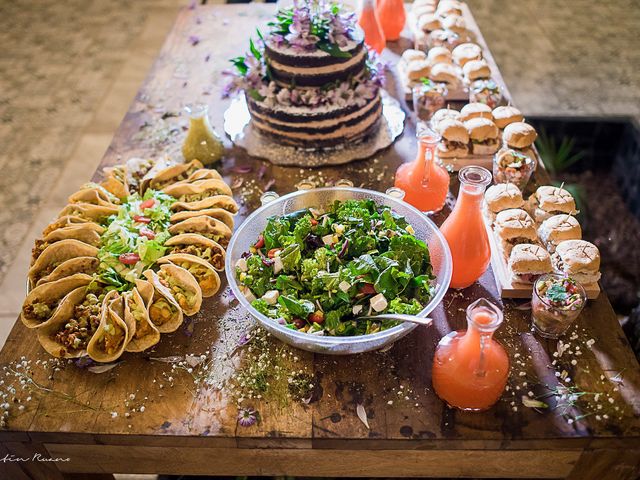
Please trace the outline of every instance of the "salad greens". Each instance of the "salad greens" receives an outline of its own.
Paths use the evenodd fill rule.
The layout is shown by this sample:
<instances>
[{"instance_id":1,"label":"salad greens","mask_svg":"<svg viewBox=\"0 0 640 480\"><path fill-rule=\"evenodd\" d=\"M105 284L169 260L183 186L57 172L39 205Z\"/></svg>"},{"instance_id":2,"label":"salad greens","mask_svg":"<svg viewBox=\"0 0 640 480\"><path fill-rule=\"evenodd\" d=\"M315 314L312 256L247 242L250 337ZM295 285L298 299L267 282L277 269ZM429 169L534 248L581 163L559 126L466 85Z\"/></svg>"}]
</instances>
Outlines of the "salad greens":
<instances>
[{"instance_id":1,"label":"salad greens","mask_svg":"<svg viewBox=\"0 0 640 480\"><path fill-rule=\"evenodd\" d=\"M98 256L100 263L98 270L98 276L103 282L116 288L120 291L130 290L135 280L142 277L142 272L151 266L161 257L165 254L164 242L170 237L168 230L171 215L170 206L176 199L159 191L148 189L142 198L137 193L129 196L126 201L120 206L117 214L108 218L106 222L107 228L101 238L102 246L99 251Z\"/></svg>"},{"instance_id":2,"label":"salad greens","mask_svg":"<svg viewBox=\"0 0 640 480\"><path fill-rule=\"evenodd\" d=\"M359 320L359 316L385 312L390 313L418 314L431 299L433 274L427 244L414 236L414 231L405 218L396 214L388 207L378 205L371 200L349 200L343 202L337 201L324 212L313 209L305 209L282 216L270 218L266 227L254 245L236 263L236 275L244 294L258 311L290 328L308 333L344 336L368 334L387 329L398 323L390 320Z\"/></svg>"}]
</instances>

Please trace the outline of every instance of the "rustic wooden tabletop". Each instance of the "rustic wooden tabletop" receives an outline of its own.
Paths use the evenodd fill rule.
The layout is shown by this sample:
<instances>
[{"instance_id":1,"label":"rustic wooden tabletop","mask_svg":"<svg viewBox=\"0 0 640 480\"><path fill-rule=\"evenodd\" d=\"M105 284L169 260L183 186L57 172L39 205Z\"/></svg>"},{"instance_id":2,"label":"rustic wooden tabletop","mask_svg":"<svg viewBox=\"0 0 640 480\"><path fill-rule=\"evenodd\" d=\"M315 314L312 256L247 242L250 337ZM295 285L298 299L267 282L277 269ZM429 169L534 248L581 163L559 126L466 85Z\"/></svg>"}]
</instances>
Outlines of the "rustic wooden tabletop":
<instances>
[{"instance_id":1,"label":"rustic wooden tabletop","mask_svg":"<svg viewBox=\"0 0 640 480\"><path fill-rule=\"evenodd\" d=\"M500 301L490 269L475 286L460 292L450 291L434 313L434 327L419 327L387 351L344 357L328 357L291 349L268 339L269 356L260 357L260 346L237 348L252 324L226 288L205 303L200 314L174 334L166 335L152 352L125 355L116 367L99 374L66 362L53 362L40 348L34 334L17 321L0 355L5 390L13 384L6 427L0 433L0 478L71 478L75 474L107 478L112 472L241 475L496 477L515 478L636 478L640 461L640 369L605 294L590 302L563 344L541 340L530 333L530 313L521 302ZM227 100L221 100L222 73L230 59L246 49L248 37L273 14L273 6L256 4L240 6L207 6L182 10L157 60L103 158L102 167L136 156L157 156L180 145L188 120L180 113L185 104L200 101L209 104L212 123L220 133ZM496 335L509 351L512 367L508 389L497 406L482 414L449 410L431 390L431 362L437 341L448 332L465 327L464 308L482 295L504 306L505 322ZM232 147L221 169L242 205L237 223L258 206L259 194L266 188L287 194L300 180L310 178L322 184L346 177L357 185L383 191L391 185L397 165L415 156L415 128L410 120L402 137L393 147L371 159L342 167L313 170L274 167ZM296 401L288 394L241 400L248 366L275 356L286 394L288 378L297 373L313 382L307 402ZM260 421L247 428L238 424L239 405L259 412ZM543 397L549 408L534 409L523 406L522 397ZM403 39L384 54L393 62L408 40ZM397 93L397 83L391 77L388 90ZM538 172L537 183L548 181L544 172Z\"/></svg>"}]
</instances>

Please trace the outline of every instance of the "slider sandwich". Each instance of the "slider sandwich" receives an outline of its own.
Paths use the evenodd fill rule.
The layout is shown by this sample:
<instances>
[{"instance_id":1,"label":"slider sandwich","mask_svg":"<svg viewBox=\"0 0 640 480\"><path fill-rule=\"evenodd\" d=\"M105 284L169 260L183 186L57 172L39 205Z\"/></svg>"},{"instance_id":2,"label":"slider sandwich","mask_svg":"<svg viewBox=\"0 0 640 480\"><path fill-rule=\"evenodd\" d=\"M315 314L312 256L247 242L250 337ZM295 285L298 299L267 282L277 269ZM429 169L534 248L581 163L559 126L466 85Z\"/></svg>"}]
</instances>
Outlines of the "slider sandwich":
<instances>
[{"instance_id":1,"label":"slider sandwich","mask_svg":"<svg viewBox=\"0 0 640 480\"><path fill-rule=\"evenodd\" d=\"M427 59L431 65L439 63L452 63L452 55L450 51L446 48L441 46L437 46L428 50Z\"/></svg>"},{"instance_id":2,"label":"slider sandwich","mask_svg":"<svg viewBox=\"0 0 640 480\"><path fill-rule=\"evenodd\" d=\"M474 60L482 60L482 50L480 46L476 44L472 43L463 43L454 48L452 52L452 57L455 63L462 67L468 62Z\"/></svg>"},{"instance_id":3,"label":"slider sandwich","mask_svg":"<svg viewBox=\"0 0 640 480\"><path fill-rule=\"evenodd\" d=\"M530 197L529 202L530 204L529 209L533 212L533 216L537 223L541 223L545 220L555 215L564 214L573 214L577 213L575 201L571 194L567 190L553 186L541 186L536 190L535 194Z\"/></svg>"},{"instance_id":4,"label":"slider sandwich","mask_svg":"<svg viewBox=\"0 0 640 480\"><path fill-rule=\"evenodd\" d=\"M455 88L459 85L460 81L456 67L449 63L437 63L432 65L429 77L432 81L440 83L445 83L450 88Z\"/></svg>"},{"instance_id":5,"label":"slider sandwich","mask_svg":"<svg viewBox=\"0 0 640 480\"><path fill-rule=\"evenodd\" d=\"M520 111L516 108L512 106L499 106L494 109L492 113L493 115L494 121L498 127L498 128L503 129L509 125L515 122L523 122L524 117Z\"/></svg>"},{"instance_id":6,"label":"slider sandwich","mask_svg":"<svg viewBox=\"0 0 640 480\"><path fill-rule=\"evenodd\" d=\"M442 21L442 28L446 30L450 30L454 32L459 35L463 35L467 33L467 28L466 23L463 17L459 15L452 14L445 17Z\"/></svg>"},{"instance_id":7,"label":"slider sandwich","mask_svg":"<svg viewBox=\"0 0 640 480\"><path fill-rule=\"evenodd\" d=\"M423 51L414 49L408 49L403 52L402 56L402 60L407 64L411 63L415 61L423 61L427 59L427 55Z\"/></svg>"},{"instance_id":8,"label":"slider sandwich","mask_svg":"<svg viewBox=\"0 0 640 480\"><path fill-rule=\"evenodd\" d=\"M487 79L491 77L491 71L488 64L485 60L471 60L466 63L463 68L463 73L470 83L479 79Z\"/></svg>"},{"instance_id":9,"label":"slider sandwich","mask_svg":"<svg viewBox=\"0 0 640 480\"><path fill-rule=\"evenodd\" d=\"M583 240L567 240L560 243L552 257L553 266L556 273L563 274L572 278L578 282L584 284L589 284L597 282L600 278L600 254L598 248L591 243Z\"/></svg>"},{"instance_id":10,"label":"slider sandwich","mask_svg":"<svg viewBox=\"0 0 640 480\"><path fill-rule=\"evenodd\" d=\"M469 134L471 141L472 153L476 155L492 155L500 148L499 131L493 121L487 118L477 117L464 122Z\"/></svg>"},{"instance_id":11,"label":"slider sandwich","mask_svg":"<svg viewBox=\"0 0 640 480\"><path fill-rule=\"evenodd\" d=\"M518 187L509 183L501 183L492 186L487 189L484 197L483 212L488 219L493 223L497 214L502 211L510 209L519 209L523 207L524 203L522 193Z\"/></svg>"},{"instance_id":12,"label":"slider sandwich","mask_svg":"<svg viewBox=\"0 0 640 480\"><path fill-rule=\"evenodd\" d=\"M514 246L509 257L508 266L511 273L511 283L532 284L541 275L549 273L553 271L550 255L544 248L538 245L530 244L521 244Z\"/></svg>"},{"instance_id":13,"label":"slider sandwich","mask_svg":"<svg viewBox=\"0 0 640 480\"><path fill-rule=\"evenodd\" d=\"M425 60L416 60L412 61L406 65L406 73L409 81L418 81L423 78L427 78L430 74L431 69L429 63Z\"/></svg>"},{"instance_id":14,"label":"slider sandwich","mask_svg":"<svg viewBox=\"0 0 640 480\"><path fill-rule=\"evenodd\" d=\"M522 150L530 147L534 142L537 137L537 131L530 125L521 121L519 122L514 122L509 124L504 128L503 137L504 142L511 148Z\"/></svg>"},{"instance_id":15,"label":"slider sandwich","mask_svg":"<svg viewBox=\"0 0 640 480\"><path fill-rule=\"evenodd\" d=\"M455 0L441 0L438 4L436 11L436 14L440 17L444 18L450 15L456 15L461 16L463 12L462 11L462 2Z\"/></svg>"},{"instance_id":16,"label":"slider sandwich","mask_svg":"<svg viewBox=\"0 0 640 480\"><path fill-rule=\"evenodd\" d=\"M492 110L488 105L481 103L475 102L473 103L469 103L462 108L460 112L461 117L460 120L465 122L471 119L480 117L489 119L493 121Z\"/></svg>"},{"instance_id":17,"label":"slider sandwich","mask_svg":"<svg viewBox=\"0 0 640 480\"><path fill-rule=\"evenodd\" d=\"M450 119L459 120L460 118L460 112L456 110L448 108L445 108L435 111L430 120L432 128L438 130L438 125L442 120L446 119Z\"/></svg>"},{"instance_id":18,"label":"slider sandwich","mask_svg":"<svg viewBox=\"0 0 640 480\"><path fill-rule=\"evenodd\" d=\"M576 218L568 214L563 214L559 215L555 215L545 220L539 227L537 232L540 239L550 252L553 253L559 243L568 240L578 240L582 239L582 234L581 227Z\"/></svg>"},{"instance_id":19,"label":"slider sandwich","mask_svg":"<svg viewBox=\"0 0 640 480\"><path fill-rule=\"evenodd\" d=\"M497 213L494 223L494 230L499 240L499 246L505 258L508 258L514 246L520 244L530 244L537 243L538 238L533 220L527 212L521 209L508 209Z\"/></svg>"},{"instance_id":20,"label":"slider sandwich","mask_svg":"<svg viewBox=\"0 0 640 480\"><path fill-rule=\"evenodd\" d=\"M428 34L436 30L442 30L441 20L432 12L425 12L419 16L418 24L418 28L423 32Z\"/></svg>"},{"instance_id":21,"label":"slider sandwich","mask_svg":"<svg viewBox=\"0 0 640 480\"><path fill-rule=\"evenodd\" d=\"M442 138L437 147L437 154L440 159L466 157L468 153L468 149L469 135L464 124L458 120L448 118L439 122L436 129Z\"/></svg>"}]
</instances>

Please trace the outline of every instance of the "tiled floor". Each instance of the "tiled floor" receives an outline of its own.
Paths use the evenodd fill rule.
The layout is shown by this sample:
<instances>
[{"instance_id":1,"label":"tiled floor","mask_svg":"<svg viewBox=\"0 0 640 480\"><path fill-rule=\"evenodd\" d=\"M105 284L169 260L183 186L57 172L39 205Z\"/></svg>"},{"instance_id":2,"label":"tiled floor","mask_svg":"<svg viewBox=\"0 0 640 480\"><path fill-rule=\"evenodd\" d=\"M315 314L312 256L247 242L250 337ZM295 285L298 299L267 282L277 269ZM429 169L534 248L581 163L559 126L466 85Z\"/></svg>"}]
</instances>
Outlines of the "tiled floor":
<instances>
[{"instance_id":1,"label":"tiled floor","mask_svg":"<svg viewBox=\"0 0 640 480\"><path fill-rule=\"evenodd\" d=\"M24 295L24 283L32 240L63 205L67 196L93 172L172 24L179 6L188 4L190 0L114 0L110 2L79 0L42 0L38 1L0 2L0 146L0 204L5 206L0 214L0 299L0 346L14 322ZM574 0L567 2L552 0L468 0L518 106L528 115L630 115L640 119L640 9L636 0Z\"/></svg>"}]
</instances>

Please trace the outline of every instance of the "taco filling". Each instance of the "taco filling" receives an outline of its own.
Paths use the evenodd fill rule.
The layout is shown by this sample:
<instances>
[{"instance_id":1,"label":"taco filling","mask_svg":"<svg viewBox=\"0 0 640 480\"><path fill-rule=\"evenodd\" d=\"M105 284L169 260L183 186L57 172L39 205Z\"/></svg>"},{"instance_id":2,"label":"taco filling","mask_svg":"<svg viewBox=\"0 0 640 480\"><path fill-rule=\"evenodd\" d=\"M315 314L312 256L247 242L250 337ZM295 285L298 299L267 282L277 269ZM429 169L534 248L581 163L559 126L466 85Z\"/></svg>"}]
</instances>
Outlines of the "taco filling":
<instances>
[{"instance_id":1,"label":"taco filling","mask_svg":"<svg viewBox=\"0 0 640 480\"><path fill-rule=\"evenodd\" d=\"M178 262L175 264L185 269L194 276L200 287L203 292L208 292L217 287L218 281L215 274L208 268L200 264L188 262Z\"/></svg>"},{"instance_id":2,"label":"taco filling","mask_svg":"<svg viewBox=\"0 0 640 480\"><path fill-rule=\"evenodd\" d=\"M209 247L202 246L193 244L193 245L176 246L170 253L173 254L190 254L198 257L208 262L215 268L219 270L224 269L224 257L220 252Z\"/></svg>"},{"instance_id":3,"label":"taco filling","mask_svg":"<svg viewBox=\"0 0 640 480\"><path fill-rule=\"evenodd\" d=\"M161 284L169 289L181 308L188 311L192 309L196 303L196 295L183 287L171 276L166 274L162 269L158 273L158 277Z\"/></svg>"},{"instance_id":4,"label":"taco filling","mask_svg":"<svg viewBox=\"0 0 640 480\"><path fill-rule=\"evenodd\" d=\"M126 332L122 327L111 319L107 317L107 321L103 327L103 335L98 340L98 346L105 354L111 355L117 352L121 347L125 339Z\"/></svg>"},{"instance_id":5,"label":"taco filling","mask_svg":"<svg viewBox=\"0 0 640 480\"><path fill-rule=\"evenodd\" d=\"M93 292L87 293L83 302L75 306L73 318L69 319L62 330L55 333L52 337L56 342L62 345L69 351L74 351L86 349L88 342L99 327L100 321L102 303L106 292L100 289Z\"/></svg>"},{"instance_id":6,"label":"taco filling","mask_svg":"<svg viewBox=\"0 0 640 480\"><path fill-rule=\"evenodd\" d=\"M153 331L147 320L145 315L146 311L142 306L135 302L131 302L129 305L130 309L135 321L136 325L136 330L134 336L135 339L139 339L144 337Z\"/></svg>"},{"instance_id":7,"label":"taco filling","mask_svg":"<svg viewBox=\"0 0 640 480\"><path fill-rule=\"evenodd\" d=\"M58 306L61 300L62 299L59 299L46 302L45 301L28 304L23 307L23 314L28 318L35 318L43 322L47 320L51 317Z\"/></svg>"},{"instance_id":8,"label":"taco filling","mask_svg":"<svg viewBox=\"0 0 640 480\"><path fill-rule=\"evenodd\" d=\"M212 196L213 195L218 195L226 193L219 190L215 189L213 190L206 190L201 192L185 194L179 197L178 200L180 202L192 202L199 201Z\"/></svg>"},{"instance_id":9,"label":"taco filling","mask_svg":"<svg viewBox=\"0 0 640 480\"><path fill-rule=\"evenodd\" d=\"M152 321L155 325L161 325L172 319L178 312L177 307L163 297L159 296L158 295L158 299L153 302L149 308L149 314Z\"/></svg>"}]
</instances>

